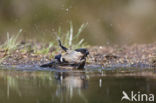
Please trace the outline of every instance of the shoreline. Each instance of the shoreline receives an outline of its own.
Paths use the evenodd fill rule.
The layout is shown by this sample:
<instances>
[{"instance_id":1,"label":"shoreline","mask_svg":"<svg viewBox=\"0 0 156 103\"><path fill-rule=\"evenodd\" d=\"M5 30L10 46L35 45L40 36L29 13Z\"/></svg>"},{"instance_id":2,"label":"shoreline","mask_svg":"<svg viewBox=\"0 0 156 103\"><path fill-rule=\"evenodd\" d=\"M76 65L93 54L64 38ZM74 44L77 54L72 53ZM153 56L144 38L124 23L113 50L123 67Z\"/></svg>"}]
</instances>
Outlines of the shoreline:
<instances>
[{"instance_id":1,"label":"shoreline","mask_svg":"<svg viewBox=\"0 0 156 103\"><path fill-rule=\"evenodd\" d=\"M120 46L116 45L112 46L106 45L108 46L97 46L89 47L88 49L90 53L88 57L87 58L87 64L91 64L100 65L104 67L116 65L120 64L133 65L137 65L144 64L141 66L145 65L156 66L156 43L152 43L150 44L140 44L126 45ZM60 48L58 47L51 47L51 50L44 54L40 53L35 53L33 49L31 48L29 51L27 50L24 51L23 48L20 48L25 44L20 44L17 49L9 53L5 50L1 50L0 53L1 62L0 65L34 65L32 64L39 65L49 62L54 58L55 54L57 54L61 53L61 48L58 52L56 48ZM42 46L41 44L37 44L37 46L40 48L37 50L40 50L47 47ZM31 42L30 44L32 45Z\"/></svg>"}]
</instances>

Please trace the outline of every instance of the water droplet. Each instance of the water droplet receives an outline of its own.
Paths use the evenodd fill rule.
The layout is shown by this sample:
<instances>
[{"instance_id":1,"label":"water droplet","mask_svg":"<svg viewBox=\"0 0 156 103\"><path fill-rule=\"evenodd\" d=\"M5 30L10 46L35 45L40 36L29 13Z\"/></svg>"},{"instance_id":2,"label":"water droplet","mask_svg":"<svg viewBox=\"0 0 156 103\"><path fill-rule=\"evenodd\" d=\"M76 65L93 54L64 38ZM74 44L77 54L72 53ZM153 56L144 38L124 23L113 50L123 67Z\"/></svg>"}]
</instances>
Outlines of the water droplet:
<instances>
[{"instance_id":1,"label":"water droplet","mask_svg":"<svg viewBox=\"0 0 156 103\"><path fill-rule=\"evenodd\" d=\"M69 10L69 8L67 8L66 11L67 13Z\"/></svg>"},{"instance_id":2,"label":"water droplet","mask_svg":"<svg viewBox=\"0 0 156 103\"><path fill-rule=\"evenodd\" d=\"M100 77L99 82L99 86L101 89L102 85L102 79Z\"/></svg>"}]
</instances>

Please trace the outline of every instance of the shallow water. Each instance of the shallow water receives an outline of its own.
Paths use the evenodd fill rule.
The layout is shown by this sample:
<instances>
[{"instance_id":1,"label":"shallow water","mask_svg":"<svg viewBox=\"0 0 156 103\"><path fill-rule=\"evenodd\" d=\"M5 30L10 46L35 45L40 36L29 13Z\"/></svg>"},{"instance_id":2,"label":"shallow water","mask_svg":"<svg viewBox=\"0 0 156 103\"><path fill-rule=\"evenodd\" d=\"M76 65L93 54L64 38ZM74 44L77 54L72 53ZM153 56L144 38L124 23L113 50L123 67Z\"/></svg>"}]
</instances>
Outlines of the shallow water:
<instances>
[{"instance_id":1,"label":"shallow water","mask_svg":"<svg viewBox=\"0 0 156 103\"><path fill-rule=\"evenodd\" d=\"M136 93L156 94L156 77L154 69L122 68L118 68L112 70L110 69L95 69L95 68L83 70L59 70L47 68L41 68L37 67L37 66L33 68L30 66L23 67L19 66L20 67L0 67L0 103L121 103L121 99L123 95L122 92L125 91L129 96L132 90ZM122 100L123 103L130 102L127 100Z\"/></svg>"}]
</instances>

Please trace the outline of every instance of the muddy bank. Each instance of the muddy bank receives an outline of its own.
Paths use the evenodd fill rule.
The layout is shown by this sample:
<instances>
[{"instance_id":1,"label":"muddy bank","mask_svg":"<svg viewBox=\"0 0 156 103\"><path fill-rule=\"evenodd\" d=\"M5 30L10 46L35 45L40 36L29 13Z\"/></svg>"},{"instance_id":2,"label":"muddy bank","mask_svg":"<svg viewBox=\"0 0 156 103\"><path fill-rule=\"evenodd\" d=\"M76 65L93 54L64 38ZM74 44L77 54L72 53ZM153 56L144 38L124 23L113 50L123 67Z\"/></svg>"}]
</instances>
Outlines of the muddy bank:
<instances>
[{"instance_id":1,"label":"muddy bank","mask_svg":"<svg viewBox=\"0 0 156 103\"><path fill-rule=\"evenodd\" d=\"M140 44L126 45L120 46L116 45L112 46L106 45L108 46L98 46L90 47L88 48L90 53L89 58L88 56L87 64L98 64L104 66L104 67L123 64L123 65L132 66L144 66L148 65L152 66L156 66L156 43L151 43L153 44ZM9 53L8 52L7 50L0 50L1 65L19 65L23 64L32 65L39 65L43 63L49 62L54 58L55 54L58 54L63 51L57 51L56 47L52 47L50 51L48 53L44 54L34 52L34 50L32 49L28 51L22 51L24 50L20 47L25 44L21 44L18 49L15 50ZM42 44L36 44L39 48L37 49L42 49L47 47L40 45Z\"/></svg>"},{"instance_id":2,"label":"muddy bank","mask_svg":"<svg viewBox=\"0 0 156 103\"><path fill-rule=\"evenodd\" d=\"M155 66L156 64L156 43L152 43L154 44L140 44L126 45L120 46L116 45L112 46L106 46L94 47L90 48L90 54L89 61L93 63L98 63L103 65L104 66L109 66L113 65L122 64L134 66L144 66L148 65L151 66Z\"/></svg>"}]
</instances>

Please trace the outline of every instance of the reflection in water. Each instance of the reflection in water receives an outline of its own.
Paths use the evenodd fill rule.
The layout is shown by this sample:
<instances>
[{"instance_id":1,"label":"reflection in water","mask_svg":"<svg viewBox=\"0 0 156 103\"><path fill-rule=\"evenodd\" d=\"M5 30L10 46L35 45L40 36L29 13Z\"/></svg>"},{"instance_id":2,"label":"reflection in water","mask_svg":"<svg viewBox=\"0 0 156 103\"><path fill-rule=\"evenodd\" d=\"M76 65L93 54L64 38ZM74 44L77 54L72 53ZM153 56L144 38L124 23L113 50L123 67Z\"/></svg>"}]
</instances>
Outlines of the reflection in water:
<instances>
[{"instance_id":1,"label":"reflection in water","mask_svg":"<svg viewBox=\"0 0 156 103\"><path fill-rule=\"evenodd\" d=\"M71 72L55 72L55 78L61 82L62 83L63 81L64 86L68 88L87 88L87 82L85 72L79 72L75 73Z\"/></svg>"},{"instance_id":2,"label":"reflection in water","mask_svg":"<svg viewBox=\"0 0 156 103\"><path fill-rule=\"evenodd\" d=\"M14 78L11 76L7 76L6 80L7 78L7 95L8 99L10 95L10 90L13 90L18 93L19 96L21 96L21 93L18 87L18 80L17 82L16 78Z\"/></svg>"},{"instance_id":3,"label":"reflection in water","mask_svg":"<svg viewBox=\"0 0 156 103\"><path fill-rule=\"evenodd\" d=\"M110 103L120 103L121 101L122 92L123 90L127 93L129 93L133 91L137 93L139 91L142 93L151 93L156 94L156 78L155 73L152 72L148 74L147 71L144 76L142 72L138 75L120 75L116 73L111 74L111 73L102 72L102 74L97 73L93 72L90 73L82 71L66 72L57 72L35 71L28 72L18 71L0 70L0 98L1 102L0 103L96 103L94 102L103 103L105 102Z\"/></svg>"},{"instance_id":4,"label":"reflection in water","mask_svg":"<svg viewBox=\"0 0 156 103\"><path fill-rule=\"evenodd\" d=\"M56 95L60 97L61 100L63 96L63 94L61 93L65 92L67 97L68 99L68 97L72 98L74 93L80 97L80 98L86 102L87 102L87 100L84 95L81 91L81 89L86 89L87 87L87 81L86 77L85 72L74 72L76 73L70 72L55 72L55 76L56 80L58 80L59 83L57 84L59 84L57 89L56 91Z\"/></svg>"}]
</instances>

